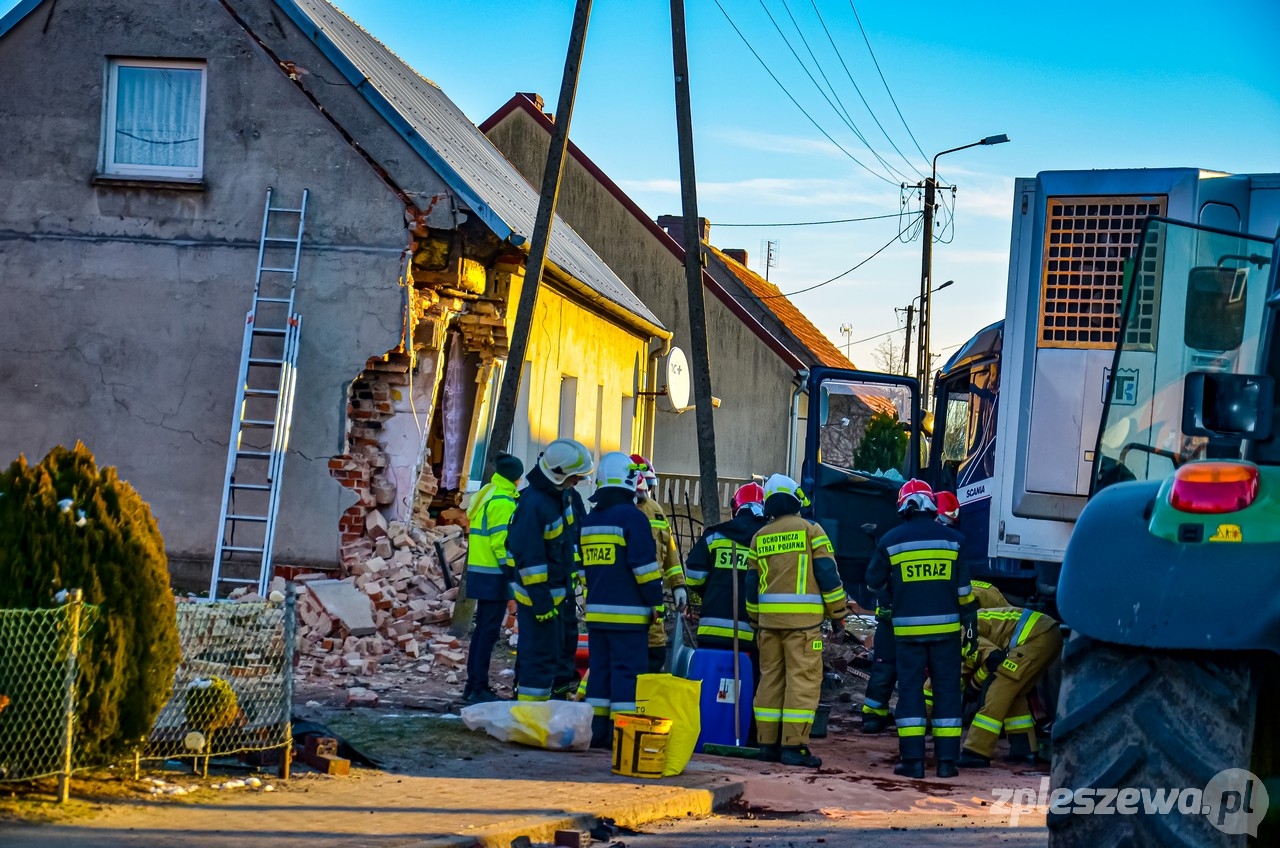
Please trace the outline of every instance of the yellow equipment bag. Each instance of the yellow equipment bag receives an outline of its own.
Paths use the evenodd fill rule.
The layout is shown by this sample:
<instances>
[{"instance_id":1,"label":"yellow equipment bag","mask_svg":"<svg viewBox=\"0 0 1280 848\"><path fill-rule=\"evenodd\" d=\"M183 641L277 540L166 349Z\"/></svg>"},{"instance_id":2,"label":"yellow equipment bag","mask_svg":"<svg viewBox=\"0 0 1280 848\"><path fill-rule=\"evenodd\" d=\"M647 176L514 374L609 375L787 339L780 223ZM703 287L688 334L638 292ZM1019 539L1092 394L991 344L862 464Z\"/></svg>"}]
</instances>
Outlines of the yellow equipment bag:
<instances>
[{"instance_id":1,"label":"yellow equipment bag","mask_svg":"<svg viewBox=\"0 0 1280 848\"><path fill-rule=\"evenodd\" d=\"M636 712L642 715L670 719L672 723L666 749L666 761L662 776L673 776L682 773L693 753L701 731L700 710L701 681L686 680L667 674L642 674L637 679Z\"/></svg>"}]
</instances>

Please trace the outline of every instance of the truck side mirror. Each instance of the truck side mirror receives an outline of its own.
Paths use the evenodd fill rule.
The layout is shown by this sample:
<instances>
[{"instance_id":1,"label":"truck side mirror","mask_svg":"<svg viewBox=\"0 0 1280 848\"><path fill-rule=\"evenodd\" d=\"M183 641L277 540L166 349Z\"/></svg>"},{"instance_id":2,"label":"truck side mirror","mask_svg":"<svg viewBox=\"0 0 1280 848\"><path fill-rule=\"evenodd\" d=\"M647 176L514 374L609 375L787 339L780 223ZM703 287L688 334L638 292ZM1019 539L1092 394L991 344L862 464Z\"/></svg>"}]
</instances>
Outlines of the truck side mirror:
<instances>
[{"instance_id":1,"label":"truck side mirror","mask_svg":"<svg viewBox=\"0 0 1280 848\"><path fill-rule=\"evenodd\" d=\"M1185 376L1182 430L1186 435L1210 437L1211 442L1235 443L1242 439L1263 440L1271 436L1274 395L1274 379L1265 375L1249 375L1209 372L1191 372Z\"/></svg>"}]
</instances>

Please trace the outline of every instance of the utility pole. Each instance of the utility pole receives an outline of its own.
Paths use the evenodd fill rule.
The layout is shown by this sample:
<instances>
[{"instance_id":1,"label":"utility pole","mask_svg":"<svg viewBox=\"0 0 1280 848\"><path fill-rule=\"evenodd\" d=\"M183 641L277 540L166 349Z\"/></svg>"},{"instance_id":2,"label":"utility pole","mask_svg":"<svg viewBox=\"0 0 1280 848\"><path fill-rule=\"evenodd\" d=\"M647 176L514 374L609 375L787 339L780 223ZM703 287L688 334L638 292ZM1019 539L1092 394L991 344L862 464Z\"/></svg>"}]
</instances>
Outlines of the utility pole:
<instances>
[{"instance_id":1,"label":"utility pole","mask_svg":"<svg viewBox=\"0 0 1280 848\"><path fill-rule=\"evenodd\" d=\"M496 456L507 449L511 438L524 359L527 351L530 329L543 272L560 188L592 0L577 0L566 56L564 70L527 263L511 333L507 363L495 409L484 479L492 477Z\"/></svg>"},{"instance_id":2,"label":"utility pole","mask_svg":"<svg viewBox=\"0 0 1280 848\"><path fill-rule=\"evenodd\" d=\"M934 176L925 179L924 186L922 265L920 291L919 327L916 360L916 377L922 393L921 406L927 410L929 403L927 397L923 396L928 376L929 360L928 346L929 341L930 298L932 258L934 209L936 197L936 157ZM908 338L910 335L910 318L908 324Z\"/></svg>"},{"instance_id":3,"label":"utility pole","mask_svg":"<svg viewBox=\"0 0 1280 848\"><path fill-rule=\"evenodd\" d=\"M904 347L904 360L902 366L902 370L903 376L908 376L910 372L910 367L909 369L912 329L914 314L914 300L906 309L906 331Z\"/></svg>"},{"instance_id":4,"label":"utility pole","mask_svg":"<svg viewBox=\"0 0 1280 848\"><path fill-rule=\"evenodd\" d=\"M678 144L682 199L684 262L688 295L692 380L695 408L701 490L700 501L704 526L721 521L716 459L712 396L703 284L703 254L698 214L684 0L670 0Z\"/></svg>"}]
</instances>

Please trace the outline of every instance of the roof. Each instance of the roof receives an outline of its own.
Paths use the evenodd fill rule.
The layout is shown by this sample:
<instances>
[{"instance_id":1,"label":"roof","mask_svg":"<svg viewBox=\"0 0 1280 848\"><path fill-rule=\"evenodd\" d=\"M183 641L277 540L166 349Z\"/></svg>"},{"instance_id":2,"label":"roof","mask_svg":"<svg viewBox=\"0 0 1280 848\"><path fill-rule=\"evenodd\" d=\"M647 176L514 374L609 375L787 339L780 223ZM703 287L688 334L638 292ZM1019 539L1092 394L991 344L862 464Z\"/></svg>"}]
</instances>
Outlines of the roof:
<instances>
[{"instance_id":1,"label":"roof","mask_svg":"<svg viewBox=\"0 0 1280 848\"><path fill-rule=\"evenodd\" d=\"M539 201L539 193L435 84L427 80L327 0L275 0L277 4L393 128L439 174L449 187L499 238L520 246L531 239ZM572 228L557 216L548 249L548 260L599 295L659 328L663 325Z\"/></svg>"},{"instance_id":2,"label":"roof","mask_svg":"<svg viewBox=\"0 0 1280 848\"><path fill-rule=\"evenodd\" d=\"M568 145L569 155L585 170L683 264L686 251L588 157L570 140ZM797 370L809 367L808 363L766 327L710 274L703 271L703 287L719 300L789 367ZM492 115L479 124L480 132L488 132L514 111L519 110L529 115L549 134L553 128L553 121L525 94L518 93Z\"/></svg>"},{"instance_id":3,"label":"roof","mask_svg":"<svg viewBox=\"0 0 1280 848\"><path fill-rule=\"evenodd\" d=\"M959 349L951 357L939 372L940 377L947 375L960 368L982 360L998 357L1001 353L1004 321L1000 320L980 330Z\"/></svg>"},{"instance_id":4,"label":"roof","mask_svg":"<svg viewBox=\"0 0 1280 848\"><path fill-rule=\"evenodd\" d=\"M834 343L813 324L801 310L784 295L778 287L719 250L709 246L711 253L745 288L752 298L749 304L770 313L793 338L793 343L801 347L811 361L810 365L819 365L833 368L854 369L854 364Z\"/></svg>"}]
</instances>

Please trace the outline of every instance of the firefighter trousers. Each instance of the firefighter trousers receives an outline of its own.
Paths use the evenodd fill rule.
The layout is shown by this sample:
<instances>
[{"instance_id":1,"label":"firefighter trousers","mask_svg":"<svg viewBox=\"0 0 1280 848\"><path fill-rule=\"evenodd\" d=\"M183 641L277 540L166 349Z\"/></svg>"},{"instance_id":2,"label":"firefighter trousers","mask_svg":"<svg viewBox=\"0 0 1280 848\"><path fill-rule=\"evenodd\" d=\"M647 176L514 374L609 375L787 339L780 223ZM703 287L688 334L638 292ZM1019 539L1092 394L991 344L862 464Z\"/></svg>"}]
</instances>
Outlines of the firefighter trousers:
<instances>
[{"instance_id":1,"label":"firefighter trousers","mask_svg":"<svg viewBox=\"0 0 1280 848\"><path fill-rule=\"evenodd\" d=\"M516 665L517 679L517 699L521 701L545 701L551 698L564 641L564 623L560 614L542 623L537 621L532 606L517 603L518 640ZM563 603L560 608L563 615Z\"/></svg>"},{"instance_id":2,"label":"firefighter trousers","mask_svg":"<svg viewBox=\"0 0 1280 848\"><path fill-rule=\"evenodd\" d=\"M604 740L608 738L608 724L617 713L635 712L637 677L647 671L647 633L640 629L606 629L588 626L589 666L587 679L586 702L593 708L593 739L599 742L602 733Z\"/></svg>"},{"instance_id":3,"label":"firefighter trousers","mask_svg":"<svg viewBox=\"0 0 1280 848\"><path fill-rule=\"evenodd\" d=\"M757 629L760 682L755 693L754 708L758 740L761 745L804 746L808 744L810 732L820 698L823 675L821 626L792 630Z\"/></svg>"},{"instance_id":4,"label":"firefighter trousers","mask_svg":"<svg viewBox=\"0 0 1280 848\"><path fill-rule=\"evenodd\" d=\"M1058 628L1050 628L1035 635L1011 651L991 679L977 713L964 740L964 749L988 758L992 756L1002 730L1011 738L1024 733L1031 752L1036 750L1035 730L1027 699L1045 670L1059 655L1062 645L1062 636Z\"/></svg>"},{"instance_id":5,"label":"firefighter trousers","mask_svg":"<svg viewBox=\"0 0 1280 848\"><path fill-rule=\"evenodd\" d=\"M576 604L571 585L569 597L559 606L560 614L556 617L561 623L560 646L553 677L553 698L564 699L575 690L579 682L579 677L576 667L576 655L580 630Z\"/></svg>"},{"instance_id":6,"label":"firefighter trousers","mask_svg":"<svg viewBox=\"0 0 1280 848\"><path fill-rule=\"evenodd\" d=\"M935 753L938 760L955 760L959 753L962 716L961 667L961 640L958 632L938 639L922 640L901 639L897 641L897 671L899 690L895 719L899 738L900 757L904 760L923 760L925 756L925 734L927 725L932 724ZM927 716L924 691L925 681L931 677L934 703L931 719Z\"/></svg>"},{"instance_id":7,"label":"firefighter trousers","mask_svg":"<svg viewBox=\"0 0 1280 848\"><path fill-rule=\"evenodd\" d=\"M896 658L896 643L891 622L885 621L877 621L873 647L873 664L865 693L862 711L863 715L871 715L886 717L890 715L890 702L897 679Z\"/></svg>"}]
</instances>

